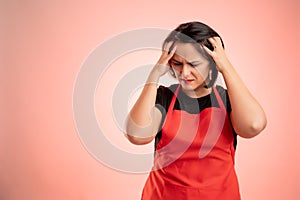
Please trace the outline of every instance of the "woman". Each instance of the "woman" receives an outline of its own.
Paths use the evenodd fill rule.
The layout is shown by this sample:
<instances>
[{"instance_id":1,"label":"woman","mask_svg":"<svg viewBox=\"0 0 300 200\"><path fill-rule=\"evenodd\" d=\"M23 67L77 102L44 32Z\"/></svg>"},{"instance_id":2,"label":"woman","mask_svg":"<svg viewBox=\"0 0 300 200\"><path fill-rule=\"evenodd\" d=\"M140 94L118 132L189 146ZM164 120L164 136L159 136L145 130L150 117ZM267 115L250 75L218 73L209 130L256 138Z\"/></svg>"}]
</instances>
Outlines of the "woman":
<instances>
[{"instance_id":1,"label":"woman","mask_svg":"<svg viewBox=\"0 0 300 200\"><path fill-rule=\"evenodd\" d=\"M251 138L259 134L266 127L266 117L262 108L249 91L228 59L224 50L224 44L218 33L208 26L199 22L188 22L180 25L165 39L161 56L149 75L146 83L139 97L130 112L127 122L127 138L134 144L147 144L155 138L155 152L154 165L144 187L142 196L142 200L175 199L182 199L186 200L201 199L209 200L213 199L232 200L240 199L239 187L234 167L234 158L236 143L236 136L238 135L244 138ZM161 86L157 88L160 77L168 72L178 79L179 83L168 87ZM222 73L227 89L214 85L218 72Z\"/></svg>"}]
</instances>

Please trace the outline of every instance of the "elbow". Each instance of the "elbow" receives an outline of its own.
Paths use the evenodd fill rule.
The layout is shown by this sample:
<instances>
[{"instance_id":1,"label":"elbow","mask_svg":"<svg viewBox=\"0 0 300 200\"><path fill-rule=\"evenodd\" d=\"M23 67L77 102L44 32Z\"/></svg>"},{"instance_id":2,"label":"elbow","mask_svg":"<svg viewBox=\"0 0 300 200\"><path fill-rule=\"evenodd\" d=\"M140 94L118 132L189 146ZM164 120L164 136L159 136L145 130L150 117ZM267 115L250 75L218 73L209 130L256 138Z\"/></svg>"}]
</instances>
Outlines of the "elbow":
<instances>
[{"instance_id":1,"label":"elbow","mask_svg":"<svg viewBox=\"0 0 300 200\"><path fill-rule=\"evenodd\" d=\"M265 128L267 124L267 120L264 118L263 120L253 123L251 128L255 136L262 132Z\"/></svg>"},{"instance_id":2,"label":"elbow","mask_svg":"<svg viewBox=\"0 0 300 200\"><path fill-rule=\"evenodd\" d=\"M133 121L127 120L125 137L129 140L130 143L137 145L144 145L150 143L155 137L157 130L154 131L153 129L153 125L152 124L144 126L141 126L134 123Z\"/></svg>"},{"instance_id":3,"label":"elbow","mask_svg":"<svg viewBox=\"0 0 300 200\"><path fill-rule=\"evenodd\" d=\"M143 138L137 137L127 134L125 134L125 137L128 139L130 143L137 145L144 145L150 143L153 139L154 137L153 136L151 137Z\"/></svg>"},{"instance_id":4,"label":"elbow","mask_svg":"<svg viewBox=\"0 0 300 200\"><path fill-rule=\"evenodd\" d=\"M261 133L265 128L267 124L267 122L266 118L262 118L264 119L256 120L255 120L247 126L246 130L242 131L242 130L237 132L241 132L240 136L244 138L249 138L249 139L254 137Z\"/></svg>"}]
</instances>

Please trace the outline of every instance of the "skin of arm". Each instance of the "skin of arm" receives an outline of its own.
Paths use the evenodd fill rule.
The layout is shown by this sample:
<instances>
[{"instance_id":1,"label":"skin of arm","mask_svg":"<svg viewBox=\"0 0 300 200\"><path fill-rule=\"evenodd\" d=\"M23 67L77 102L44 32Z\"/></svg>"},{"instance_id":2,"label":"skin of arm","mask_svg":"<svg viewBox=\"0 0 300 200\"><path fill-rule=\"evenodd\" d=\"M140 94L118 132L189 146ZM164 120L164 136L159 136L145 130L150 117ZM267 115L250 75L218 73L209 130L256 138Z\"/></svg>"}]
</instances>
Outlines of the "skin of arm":
<instances>
[{"instance_id":1,"label":"skin of arm","mask_svg":"<svg viewBox=\"0 0 300 200\"><path fill-rule=\"evenodd\" d=\"M214 52L205 47L204 48L208 53L214 60L216 64L218 71L223 75L225 83L226 84L232 110L230 116L232 123L234 129L239 136L246 138L251 138L257 135L266 127L267 121L266 116L262 107L249 91L232 65L226 55L219 37L215 37L208 39L214 47Z\"/></svg>"},{"instance_id":2,"label":"skin of arm","mask_svg":"<svg viewBox=\"0 0 300 200\"><path fill-rule=\"evenodd\" d=\"M157 92L157 87L160 77L167 73L170 67L168 62L172 57L177 48L175 46L169 54L168 50L172 44L171 43L167 43L163 50L160 58L157 63L153 68L149 75L145 85L139 97L127 116L126 125L126 133L125 135L132 144L141 145L149 143L154 139L157 133L162 119L162 115L160 111L155 107L155 103Z\"/></svg>"}]
</instances>

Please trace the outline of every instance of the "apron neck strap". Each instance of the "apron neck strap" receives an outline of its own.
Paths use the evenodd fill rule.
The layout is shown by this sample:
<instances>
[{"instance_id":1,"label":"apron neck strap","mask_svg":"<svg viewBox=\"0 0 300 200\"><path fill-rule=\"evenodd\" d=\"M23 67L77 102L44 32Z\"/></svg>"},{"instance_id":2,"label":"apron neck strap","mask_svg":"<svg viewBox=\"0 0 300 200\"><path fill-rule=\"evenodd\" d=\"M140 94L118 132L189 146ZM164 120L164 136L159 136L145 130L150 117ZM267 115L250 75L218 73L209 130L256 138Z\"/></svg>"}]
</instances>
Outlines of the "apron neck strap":
<instances>
[{"instance_id":1,"label":"apron neck strap","mask_svg":"<svg viewBox=\"0 0 300 200\"><path fill-rule=\"evenodd\" d=\"M171 101L171 103L170 103L168 111L172 111L174 107L177 97L180 87L180 85L179 83L177 88L178 89L176 89Z\"/></svg>"},{"instance_id":2,"label":"apron neck strap","mask_svg":"<svg viewBox=\"0 0 300 200\"><path fill-rule=\"evenodd\" d=\"M226 108L221 97L220 96L220 95L215 86L212 87L217 100L220 107L222 109L225 111L226 111Z\"/></svg>"}]
</instances>

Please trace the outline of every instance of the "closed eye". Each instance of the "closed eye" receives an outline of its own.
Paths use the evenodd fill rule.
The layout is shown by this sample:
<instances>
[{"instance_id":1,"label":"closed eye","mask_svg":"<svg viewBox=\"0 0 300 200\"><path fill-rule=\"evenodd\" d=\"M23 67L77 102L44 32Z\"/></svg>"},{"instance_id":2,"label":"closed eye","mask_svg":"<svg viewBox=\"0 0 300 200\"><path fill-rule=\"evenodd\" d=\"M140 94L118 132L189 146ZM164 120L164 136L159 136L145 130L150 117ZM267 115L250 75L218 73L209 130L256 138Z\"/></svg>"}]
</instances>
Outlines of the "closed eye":
<instances>
[{"instance_id":1,"label":"closed eye","mask_svg":"<svg viewBox=\"0 0 300 200\"><path fill-rule=\"evenodd\" d=\"M182 63L174 63L175 66L182 66Z\"/></svg>"},{"instance_id":2,"label":"closed eye","mask_svg":"<svg viewBox=\"0 0 300 200\"><path fill-rule=\"evenodd\" d=\"M182 66L182 63L180 62L178 62L174 60L172 60L172 64L176 66Z\"/></svg>"},{"instance_id":3,"label":"closed eye","mask_svg":"<svg viewBox=\"0 0 300 200\"><path fill-rule=\"evenodd\" d=\"M200 65L202 63L198 62L194 62L192 63L188 63L193 67L195 67Z\"/></svg>"},{"instance_id":4,"label":"closed eye","mask_svg":"<svg viewBox=\"0 0 300 200\"><path fill-rule=\"evenodd\" d=\"M174 66L181 66L184 64L173 59L172 62ZM196 62L190 62L192 63L187 63L192 67L196 67L202 63Z\"/></svg>"}]
</instances>

